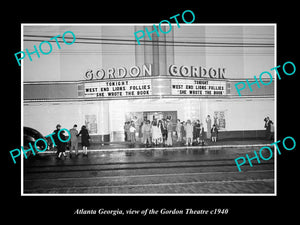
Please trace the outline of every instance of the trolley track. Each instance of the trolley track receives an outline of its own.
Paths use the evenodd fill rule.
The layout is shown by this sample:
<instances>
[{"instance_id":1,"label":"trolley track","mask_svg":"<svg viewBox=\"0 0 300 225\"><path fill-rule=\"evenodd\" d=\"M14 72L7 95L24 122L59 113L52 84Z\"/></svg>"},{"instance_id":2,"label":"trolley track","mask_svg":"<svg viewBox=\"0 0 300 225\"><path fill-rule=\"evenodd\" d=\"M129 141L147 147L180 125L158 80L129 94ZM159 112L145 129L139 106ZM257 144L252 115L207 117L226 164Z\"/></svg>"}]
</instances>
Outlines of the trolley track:
<instances>
[{"instance_id":1,"label":"trolley track","mask_svg":"<svg viewBox=\"0 0 300 225\"><path fill-rule=\"evenodd\" d=\"M24 193L128 193L210 193L214 190L218 194L224 185L224 193L230 193L230 189L233 193L241 192L246 187L255 186L247 191L252 193L254 190L258 192L265 191L266 186L269 191L274 189L274 165L272 160L261 164L255 164L243 172L238 172L233 159L231 158L224 159L220 158L214 159L179 160L159 161L143 161L98 163L100 162L87 163L81 162L77 165L69 164L51 165L50 167L43 165L40 166L36 165L25 167L24 186ZM263 184L264 188L260 189ZM207 189L208 185L211 189Z\"/></svg>"}]
</instances>

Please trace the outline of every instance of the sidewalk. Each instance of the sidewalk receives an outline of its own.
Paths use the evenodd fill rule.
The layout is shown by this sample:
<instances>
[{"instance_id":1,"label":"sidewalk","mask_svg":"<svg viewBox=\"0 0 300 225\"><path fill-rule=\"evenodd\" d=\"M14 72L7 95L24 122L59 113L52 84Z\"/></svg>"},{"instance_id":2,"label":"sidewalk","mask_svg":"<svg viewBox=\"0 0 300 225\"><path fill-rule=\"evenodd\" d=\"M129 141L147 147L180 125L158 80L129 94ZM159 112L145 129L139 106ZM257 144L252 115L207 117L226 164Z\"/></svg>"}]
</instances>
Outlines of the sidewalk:
<instances>
[{"instance_id":1,"label":"sidewalk","mask_svg":"<svg viewBox=\"0 0 300 225\"><path fill-rule=\"evenodd\" d=\"M200 148L211 149L233 147L243 147L264 146L268 146L275 141L270 140L260 139L224 139L216 142L206 141L204 146L197 145L195 146L187 146L183 144L177 143L176 142L170 147L164 146L161 144L157 146L153 146L145 147L145 145L137 141L133 146L130 142L119 142L95 143L90 143L88 150L89 152L98 151L122 151L131 150L129 151L136 150L147 150L164 149L168 150L191 149L195 149ZM56 152L52 149L43 153L52 153ZM79 143L79 149L82 149L81 145Z\"/></svg>"}]
</instances>

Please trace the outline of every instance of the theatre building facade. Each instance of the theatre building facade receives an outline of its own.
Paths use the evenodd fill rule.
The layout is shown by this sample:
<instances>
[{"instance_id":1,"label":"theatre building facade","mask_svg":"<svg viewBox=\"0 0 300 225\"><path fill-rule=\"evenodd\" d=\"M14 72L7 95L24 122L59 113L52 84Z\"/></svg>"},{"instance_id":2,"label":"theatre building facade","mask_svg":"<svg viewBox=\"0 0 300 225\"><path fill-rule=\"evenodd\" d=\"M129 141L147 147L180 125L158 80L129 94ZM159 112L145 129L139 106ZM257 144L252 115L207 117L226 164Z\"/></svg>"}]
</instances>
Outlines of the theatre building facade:
<instances>
[{"instance_id":1,"label":"theatre building facade","mask_svg":"<svg viewBox=\"0 0 300 225\"><path fill-rule=\"evenodd\" d=\"M275 75L272 70L273 82L266 86L253 84L251 92L247 87L238 95L234 84L242 81L255 82L254 75L259 76L261 72L268 71L275 66L275 47L274 36L276 31L274 25L205 25L197 24L183 25L179 28L175 25L170 33L152 33L152 40L145 39L138 46L133 32L146 28L151 31L152 24L138 25L129 24L125 25L77 25L23 25L23 48L33 52L34 46L46 40L53 44L51 54L38 56L31 55L32 61L25 58L22 63L23 79L23 125L36 129L45 135L52 133L57 123L69 129L76 123L79 128L86 124L93 142L116 142L124 140L124 122L133 120L137 130L144 119L155 120L170 118L175 127L177 118L182 121L199 120L207 130L205 119L209 116L219 126L220 138L264 138L264 117L269 116L274 122L275 100ZM48 39L66 31L72 31L76 36L76 41L71 45L61 45L59 50L54 40ZM270 82L270 77L264 77L266 83Z\"/></svg>"}]
</instances>

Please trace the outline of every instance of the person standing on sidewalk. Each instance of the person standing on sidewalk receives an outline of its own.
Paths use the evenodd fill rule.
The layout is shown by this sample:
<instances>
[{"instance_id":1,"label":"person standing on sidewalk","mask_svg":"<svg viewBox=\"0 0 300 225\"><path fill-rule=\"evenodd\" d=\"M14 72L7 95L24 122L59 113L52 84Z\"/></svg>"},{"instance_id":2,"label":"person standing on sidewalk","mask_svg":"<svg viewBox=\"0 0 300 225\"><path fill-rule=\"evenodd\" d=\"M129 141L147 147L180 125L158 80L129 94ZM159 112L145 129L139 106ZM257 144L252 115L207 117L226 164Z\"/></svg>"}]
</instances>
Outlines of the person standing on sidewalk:
<instances>
[{"instance_id":1,"label":"person standing on sidewalk","mask_svg":"<svg viewBox=\"0 0 300 225\"><path fill-rule=\"evenodd\" d=\"M159 130L159 134L158 143L159 144L163 143L162 128L163 124L162 126L162 120L159 120L157 125Z\"/></svg>"},{"instance_id":2,"label":"person standing on sidewalk","mask_svg":"<svg viewBox=\"0 0 300 225\"><path fill-rule=\"evenodd\" d=\"M199 144L202 146L204 146L205 135L204 128L202 123L200 123L199 132Z\"/></svg>"},{"instance_id":3,"label":"person standing on sidewalk","mask_svg":"<svg viewBox=\"0 0 300 225\"><path fill-rule=\"evenodd\" d=\"M266 128L266 139L272 139L271 127L273 124L273 122L269 119L271 118L267 117L264 119L265 123L264 127Z\"/></svg>"},{"instance_id":4,"label":"person standing on sidewalk","mask_svg":"<svg viewBox=\"0 0 300 225\"><path fill-rule=\"evenodd\" d=\"M166 145L167 135L167 127L166 120L164 119L162 119L161 128L162 137L163 141L162 139L163 143L163 147L164 146Z\"/></svg>"},{"instance_id":5,"label":"person standing on sidewalk","mask_svg":"<svg viewBox=\"0 0 300 225\"><path fill-rule=\"evenodd\" d=\"M198 146L200 143L200 131L201 133L200 128L200 120L196 120L194 124L194 133L193 131L194 135L193 134L195 142Z\"/></svg>"},{"instance_id":6,"label":"person standing on sidewalk","mask_svg":"<svg viewBox=\"0 0 300 225\"><path fill-rule=\"evenodd\" d=\"M180 143L182 142L182 132L181 131L182 125L179 118L178 120L177 118L176 130L177 138L177 142Z\"/></svg>"},{"instance_id":7,"label":"person standing on sidewalk","mask_svg":"<svg viewBox=\"0 0 300 225\"><path fill-rule=\"evenodd\" d=\"M167 121L167 125L166 123L167 129L167 138L166 145L170 147L170 145L171 147L173 143L172 142L172 138L173 126L170 120L168 118Z\"/></svg>"},{"instance_id":8,"label":"person standing on sidewalk","mask_svg":"<svg viewBox=\"0 0 300 225\"><path fill-rule=\"evenodd\" d=\"M193 141L193 127L190 120L187 120L186 127L185 125L186 139L186 144L187 146L192 145Z\"/></svg>"},{"instance_id":9,"label":"person standing on sidewalk","mask_svg":"<svg viewBox=\"0 0 300 225\"><path fill-rule=\"evenodd\" d=\"M138 131L137 129L136 132L138 137L137 141L138 140L143 143L144 142L143 131L143 127L146 123L146 120L143 121L143 123L142 121L138 127Z\"/></svg>"},{"instance_id":10,"label":"person standing on sidewalk","mask_svg":"<svg viewBox=\"0 0 300 225\"><path fill-rule=\"evenodd\" d=\"M70 152L69 155L71 159L72 156L72 151L74 148L75 152L75 155L77 158L78 154L78 132L76 128L77 128L77 125L76 124L73 126L74 127L69 130L71 135L71 141L70 139L71 144L70 148Z\"/></svg>"},{"instance_id":11,"label":"person standing on sidewalk","mask_svg":"<svg viewBox=\"0 0 300 225\"><path fill-rule=\"evenodd\" d=\"M160 139L162 138L160 127L158 125L157 121L153 121L152 128L151 126L152 140L153 144L156 146L160 143Z\"/></svg>"},{"instance_id":12,"label":"person standing on sidewalk","mask_svg":"<svg viewBox=\"0 0 300 225\"><path fill-rule=\"evenodd\" d=\"M183 120L181 129L182 139L183 144L186 140L186 122L184 121Z\"/></svg>"},{"instance_id":13,"label":"person standing on sidewalk","mask_svg":"<svg viewBox=\"0 0 300 225\"><path fill-rule=\"evenodd\" d=\"M148 120L146 121L145 122L142 127L143 138L143 142L146 148L147 147L148 147L149 144L151 147L151 128L150 121Z\"/></svg>"},{"instance_id":14,"label":"person standing on sidewalk","mask_svg":"<svg viewBox=\"0 0 300 225\"><path fill-rule=\"evenodd\" d=\"M126 139L127 142L130 142L130 133L129 129L130 127L130 123L128 120L125 125Z\"/></svg>"},{"instance_id":15,"label":"person standing on sidewalk","mask_svg":"<svg viewBox=\"0 0 300 225\"><path fill-rule=\"evenodd\" d=\"M209 139L210 141L211 137L211 119L209 114L206 119L207 129L207 139Z\"/></svg>"},{"instance_id":16,"label":"person standing on sidewalk","mask_svg":"<svg viewBox=\"0 0 300 225\"><path fill-rule=\"evenodd\" d=\"M79 137L81 134L81 141L83 148L83 156L88 156L87 153L87 148L90 144L89 141L90 137L87 129L85 125L84 124L81 128L81 129L78 135Z\"/></svg>"},{"instance_id":17,"label":"person standing on sidewalk","mask_svg":"<svg viewBox=\"0 0 300 225\"><path fill-rule=\"evenodd\" d=\"M135 136L136 130L135 126L133 121L131 121L129 131L131 132L129 134L131 145L134 145L136 140Z\"/></svg>"},{"instance_id":18,"label":"person standing on sidewalk","mask_svg":"<svg viewBox=\"0 0 300 225\"><path fill-rule=\"evenodd\" d=\"M214 124L211 130L212 140L212 142L216 142L217 140L218 131L217 126L218 125Z\"/></svg>"},{"instance_id":19,"label":"person standing on sidewalk","mask_svg":"<svg viewBox=\"0 0 300 225\"><path fill-rule=\"evenodd\" d=\"M127 120L124 124L124 128L123 126L124 130L124 141L127 142L129 137L128 136L129 126L127 122Z\"/></svg>"},{"instance_id":20,"label":"person standing on sidewalk","mask_svg":"<svg viewBox=\"0 0 300 225\"><path fill-rule=\"evenodd\" d=\"M64 135L64 131L60 131L61 127L61 125L59 124L57 124L56 129L54 132L55 133L54 138L54 140L57 146L57 159L61 159L60 158L62 154L65 158L66 157L66 153L65 152L66 148L66 144L65 142L61 142L58 137L58 132L60 135L60 139L62 140L66 140L66 136Z\"/></svg>"}]
</instances>

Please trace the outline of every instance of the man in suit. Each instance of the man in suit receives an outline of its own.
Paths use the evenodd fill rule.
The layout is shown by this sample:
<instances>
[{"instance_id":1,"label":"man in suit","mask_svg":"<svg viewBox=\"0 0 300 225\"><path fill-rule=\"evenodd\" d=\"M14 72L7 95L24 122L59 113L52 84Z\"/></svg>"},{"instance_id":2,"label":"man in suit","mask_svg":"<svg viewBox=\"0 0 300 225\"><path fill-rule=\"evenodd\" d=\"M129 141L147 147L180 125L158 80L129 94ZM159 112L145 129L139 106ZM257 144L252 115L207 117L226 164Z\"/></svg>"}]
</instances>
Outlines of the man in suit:
<instances>
[{"instance_id":1,"label":"man in suit","mask_svg":"<svg viewBox=\"0 0 300 225\"><path fill-rule=\"evenodd\" d=\"M75 149L75 155L78 156L78 132L76 128L77 128L77 125L76 124L73 126L74 127L69 130L71 135L71 139L70 142L71 140L70 153L70 159L72 156L72 150Z\"/></svg>"}]
</instances>

